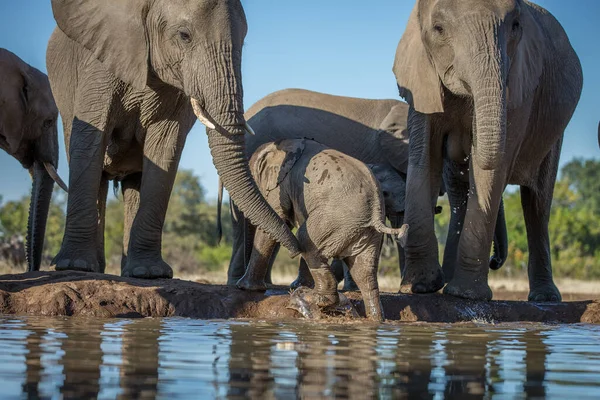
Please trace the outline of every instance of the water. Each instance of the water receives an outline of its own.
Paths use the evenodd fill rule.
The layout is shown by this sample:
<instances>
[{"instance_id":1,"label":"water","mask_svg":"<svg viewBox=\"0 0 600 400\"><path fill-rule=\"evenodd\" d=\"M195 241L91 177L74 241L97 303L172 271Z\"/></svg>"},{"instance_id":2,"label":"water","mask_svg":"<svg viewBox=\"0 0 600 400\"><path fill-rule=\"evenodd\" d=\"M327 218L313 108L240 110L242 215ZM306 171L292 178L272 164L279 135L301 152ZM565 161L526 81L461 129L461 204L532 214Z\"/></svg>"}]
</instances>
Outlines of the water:
<instances>
[{"instance_id":1,"label":"water","mask_svg":"<svg viewBox=\"0 0 600 400\"><path fill-rule=\"evenodd\" d=\"M387 398L435 398L518 398L533 397L574 398L600 398L600 326L581 325L551 326L519 324L499 325L323 325L304 323L276 323L229 321L203 321L183 319L93 320L70 318L27 318L0 316L0 398L170 398L292 398L347 397L360 399L376 397Z\"/></svg>"}]
</instances>

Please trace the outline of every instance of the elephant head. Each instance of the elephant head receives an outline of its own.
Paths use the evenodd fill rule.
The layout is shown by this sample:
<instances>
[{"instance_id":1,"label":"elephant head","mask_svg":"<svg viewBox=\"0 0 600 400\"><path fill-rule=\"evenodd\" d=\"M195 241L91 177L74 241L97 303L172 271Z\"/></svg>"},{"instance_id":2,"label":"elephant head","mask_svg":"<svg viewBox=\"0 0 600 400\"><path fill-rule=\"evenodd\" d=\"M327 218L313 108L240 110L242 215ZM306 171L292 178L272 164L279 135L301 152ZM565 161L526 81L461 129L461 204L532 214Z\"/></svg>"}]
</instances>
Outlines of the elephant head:
<instances>
[{"instance_id":1,"label":"elephant head","mask_svg":"<svg viewBox=\"0 0 600 400\"><path fill-rule=\"evenodd\" d=\"M305 147L305 141L301 139L288 139L267 143L259 147L252 156L249 163L252 172L259 186L265 194L277 188L288 175L296 163L302 155Z\"/></svg>"},{"instance_id":2,"label":"elephant head","mask_svg":"<svg viewBox=\"0 0 600 400\"><path fill-rule=\"evenodd\" d=\"M295 254L299 253L298 243L288 228L268 205L260 194L249 171L245 153L244 134L248 126L244 118L243 95L241 71L242 49L248 25L240 0L130 0L108 1L76 0L52 0L54 16L60 29L70 38L88 49L111 73L135 89L142 90L149 85L156 92L165 84L180 90L182 95L189 98L196 117L206 126L213 161L220 177L235 203L248 218Z\"/></svg>"},{"instance_id":3,"label":"elephant head","mask_svg":"<svg viewBox=\"0 0 600 400\"><path fill-rule=\"evenodd\" d=\"M52 94L47 76L24 62L14 54L4 49L0 49L0 74L4 82L0 90L0 147L19 161L23 167L29 170L33 180L27 233L26 252L29 270L39 270L41 261L46 224L50 205L54 180L66 191L67 187L57 173L58 163L58 144L57 123L58 111Z\"/></svg>"},{"instance_id":4,"label":"elephant head","mask_svg":"<svg viewBox=\"0 0 600 400\"><path fill-rule=\"evenodd\" d=\"M502 161L505 149L507 108L516 108L531 96L538 84L542 71L544 39L527 3L521 0L418 0L412 12L405 32L398 46L393 70L396 77L401 96L405 98L416 111L425 114L443 113L447 94L473 99L473 148L474 160L481 169L488 170L495 169Z\"/></svg>"},{"instance_id":5,"label":"elephant head","mask_svg":"<svg viewBox=\"0 0 600 400\"><path fill-rule=\"evenodd\" d=\"M377 180L379 184L385 205L385 213L394 228L399 228L402 224L405 207L406 178L398 173L392 166L385 164L369 164L368 166Z\"/></svg>"}]
</instances>

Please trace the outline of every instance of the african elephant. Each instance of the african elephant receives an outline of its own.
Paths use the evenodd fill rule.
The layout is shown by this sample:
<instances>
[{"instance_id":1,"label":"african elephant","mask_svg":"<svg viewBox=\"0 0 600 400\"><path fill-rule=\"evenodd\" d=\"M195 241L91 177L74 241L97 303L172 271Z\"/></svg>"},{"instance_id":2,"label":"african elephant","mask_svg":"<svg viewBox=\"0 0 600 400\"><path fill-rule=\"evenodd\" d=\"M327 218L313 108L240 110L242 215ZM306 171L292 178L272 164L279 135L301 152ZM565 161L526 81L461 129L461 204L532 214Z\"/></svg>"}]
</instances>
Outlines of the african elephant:
<instances>
[{"instance_id":1,"label":"african elephant","mask_svg":"<svg viewBox=\"0 0 600 400\"><path fill-rule=\"evenodd\" d=\"M33 180L26 241L26 254L29 271L36 271L40 269L46 225L55 180L66 191L67 187L57 173L58 164L57 109L50 87L47 76L35 68L26 63L10 51L0 48L0 147L20 162L23 167L29 170Z\"/></svg>"},{"instance_id":2,"label":"african elephant","mask_svg":"<svg viewBox=\"0 0 600 400\"><path fill-rule=\"evenodd\" d=\"M298 89L285 89L268 95L254 104L244 115L257 135L246 135L247 153L249 158L258 147L267 142L279 139L309 137L331 148L342 152L372 166L373 170L381 185L386 199L386 214L394 228L399 228L403 222L405 179L407 169L409 140L406 125L408 104L397 100L380 100L345 97ZM228 272L228 285L234 285L244 273L247 260L244 255L251 252L254 231L251 226L244 232L245 221L234 205L230 203L232 207L233 249ZM496 251L489 266L500 267L506 258L507 237L500 235L495 246ZM503 215L498 220L498 232L506 231ZM402 248L398 247L400 268L404 265ZM458 227L451 226L449 231L456 231Z\"/></svg>"},{"instance_id":3,"label":"african elephant","mask_svg":"<svg viewBox=\"0 0 600 400\"><path fill-rule=\"evenodd\" d=\"M263 195L276 212L290 224L297 227L297 237L303 250L302 257L306 262L315 281L315 289L309 292L310 302L323 308L338 304L337 282L328 263L332 257L343 258L362 293L368 316L375 320L383 320L377 281L378 262L384 233L396 236L401 242L408 228L405 224L399 229L385 227L384 203L379 184L366 165L344 153L331 149L315 141L306 139L286 139L267 143L259 147L249 160L250 169ZM237 283L238 288L248 290L267 290L264 280L270 257L277 243L257 227L252 254L245 274Z\"/></svg>"},{"instance_id":4,"label":"african elephant","mask_svg":"<svg viewBox=\"0 0 600 400\"><path fill-rule=\"evenodd\" d=\"M105 266L103 246L104 214L108 180L121 181L125 205L125 227L122 275L143 278L170 278L173 270L161 257L161 235L168 202L186 136L197 118L206 126L213 161L222 180L241 210L249 212L249 218L295 254L300 252L296 239L286 225L265 202L250 174L244 152L244 133L247 126L243 114L241 67L242 46L247 30L245 15L240 0L123 0L116 2L84 0L52 0L52 7L58 27L53 33L46 53L51 84L63 121L69 159L71 192L68 199L65 233L61 249L54 261L58 270L103 271Z\"/></svg>"},{"instance_id":5,"label":"african elephant","mask_svg":"<svg viewBox=\"0 0 600 400\"><path fill-rule=\"evenodd\" d=\"M521 197L530 251L528 269L530 286L529 301L558 301L562 299L552 277L548 226L550 209L564 131L578 103L582 87L581 65L561 25L548 11L528 1L516 0L418 0L398 46L393 69L400 93L409 103L408 127L411 137L408 164L405 220L411 227L405 250L407 264L402 286L403 290L421 293L437 291L444 285L444 275L439 267L437 242L434 233L432 208L443 173L445 181L455 181L457 193L454 197L452 218L462 222L462 230L448 240L456 242L458 251L455 259L444 259L444 272L451 276L444 292L463 298L489 300L493 296L488 284L487 258L502 194L507 184L521 185Z\"/></svg>"}]
</instances>

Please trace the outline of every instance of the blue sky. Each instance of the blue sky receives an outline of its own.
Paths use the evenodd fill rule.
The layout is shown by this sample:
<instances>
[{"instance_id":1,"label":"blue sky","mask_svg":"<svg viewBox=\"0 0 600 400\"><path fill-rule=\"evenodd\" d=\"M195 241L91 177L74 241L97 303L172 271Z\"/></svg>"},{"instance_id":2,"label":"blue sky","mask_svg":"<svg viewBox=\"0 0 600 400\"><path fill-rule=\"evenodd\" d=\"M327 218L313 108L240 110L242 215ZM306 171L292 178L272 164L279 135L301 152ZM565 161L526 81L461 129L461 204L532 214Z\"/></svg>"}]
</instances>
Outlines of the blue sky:
<instances>
[{"instance_id":1,"label":"blue sky","mask_svg":"<svg viewBox=\"0 0 600 400\"><path fill-rule=\"evenodd\" d=\"M264 96L276 90L293 87L310 89L333 94L370 98L397 98L397 90L391 69L395 50L414 2L410 0L275 0L243 0L250 28L244 49L243 72L246 108ZM554 14L562 24L581 60L584 71L584 88L578 108L566 131L561 162L565 163L575 157L598 158L597 126L600 115L600 72L600 45L597 33L597 18L600 14L600 1L594 0L539 0L538 3ZM0 47L9 49L34 66L45 72L45 52L48 39L55 26L49 0L2 1L0 8ZM197 122L189 136L180 167L194 170L200 178L210 197L216 197L217 178L208 149L204 128ZM31 183L28 175L15 160L0 150L0 191L5 201L19 198L29 192ZM60 174L67 180L68 173L63 142L60 137Z\"/></svg>"}]
</instances>

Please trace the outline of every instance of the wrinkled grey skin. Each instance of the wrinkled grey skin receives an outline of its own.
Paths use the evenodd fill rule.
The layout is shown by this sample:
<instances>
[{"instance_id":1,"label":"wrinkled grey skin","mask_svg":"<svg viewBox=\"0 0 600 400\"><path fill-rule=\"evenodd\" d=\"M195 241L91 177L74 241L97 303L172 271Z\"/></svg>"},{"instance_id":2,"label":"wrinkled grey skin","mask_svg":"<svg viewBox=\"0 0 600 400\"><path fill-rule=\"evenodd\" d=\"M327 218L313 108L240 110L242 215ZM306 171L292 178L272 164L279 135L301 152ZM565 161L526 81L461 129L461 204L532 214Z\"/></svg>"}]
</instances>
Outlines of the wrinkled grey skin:
<instances>
[{"instance_id":1,"label":"wrinkled grey skin","mask_svg":"<svg viewBox=\"0 0 600 400\"><path fill-rule=\"evenodd\" d=\"M0 49L0 147L20 162L23 167L29 170L33 180L27 232L26 251L29 271L36 271L40 269L47 218L53 189L54 181L44 164L53 166L54 170L58 169L57 108L50 87L47 76L25 62L8 50Z\"/></svg>"},{"instance_id":2,"label":"wrinkled grey skin","mask_svg":"<svg viewBox=\"0 0 600 400\"><path fill-rule=\"evenodd\" d=\"M298 228L297 236L303 250L302 257L306 262L315 281L315 286L308 301L324 308L339 304L336 279L328 263L329 259L336 257L344 260L362 293L368 316L375 320L383 320L377 280L378 261L384 234L391 234L402 240L408 228L393 229L385 226L384 203L377 181L366 165L343 153L328 148L314 141L305 139L287 139L280 141L267 143L259 147L249 161L251 171L263 195L280 216ZM237 287L246 290L266 290L265 277L270 259L276 243L258 228L254 240L254 246L245 275L237 283Z\"/></svg>"},{"instance_id":3,"label":"wrinkled grey skin","mask_svg":"<svg viewBox=\"0 0 600 400\"><path fill-rule=\"evenodd\" d=\"M123 0L116 2L84 0L52 0L52 6L58 26L50 40L47 53L47 63L51 83L63 121L70 168L69 180L73 189L68 198L66 225L62 247L55 259L57 270L103 271L105 265L103 245L104 213L108 180L121 180L125 205L125 227L122 275L143 278L170 278L173 271L161 256L161 234L169 199L185 139L196 118L215 129L207 130L213 161L222 180L241 210L250 212L249 218L298 255L299 250L296 238L260 195L248 169L244 151L244 126L241 72L241 51L248 26L240 0Z\"/></svg>"},{"instance_id":4,"label":"wrinkled grey skin","mask_svg":"<svg viewBox=\"0 0 600 400\"><path fill-rule=\"evenodd\" d=\"M564 131L578 103L582 86L582 73L580 63L561 25L544 9L527 1L515 0L418 0L397 50L394 70L400 93L411 105L407 122L411 138L407 181L405 221L411 226L405 251L407 266L401 289L417 293L434 292L444 285L444 277L439 266L431 205L435 202L440 180L453 181L455 190L452 217L464 222L459 233L448 238L458 250L456 258L444 260L444 270L451 279L445 288L445 293L469 299L488 300L493 297L487 282L488 272L487 261L502 194L507 184L521 185L521 197L529 244L529 301L561 301L561 296L552 279L548 226L550 209Z\"/></svg>"},{"instance_id":5,"label":"wrinkled grey skin","mask_svg":"<svg viewBox=\"0 0 600 400\"><path fill-rule=\"evenodd\" d=\"M272 93L255 103L245 115L257 135L246 137L248 158L261 145L270 141L287 138L311 138L331 148L342 152L370 165L382 188L386 204L386 215L394 228L399 228L403 223L405 182L408 152L408 136L406 128L407 104L397 100L376 100L337 96L299 89L287 89ZM244 217L232 202L233 249L228 272L228 285L234 285L244 273L248 260L243 258L251 252L254 230L250 225L244 234ZM506 254L496 252L489 266L500 267L506 258ZM507 250L506 235L498 237L505 242L494 245L497 250ZM499 231L506 231L504 217L498 219ZM400 269L404 266L402 249L398 246ZM306 281L301 276L293 284L293 288ZM351 281L345 281L345 289L354 289ZM458 231L458 226L451 226L450 231ZM333 262L338 270L342 263ZM301 265L299 271L306 271L305 266ZM448 248L447 253L456 252ZM270 283L270 273L266 280ZM452 220L455 225L460 221Z\"/></svg>"}]
</instances>

